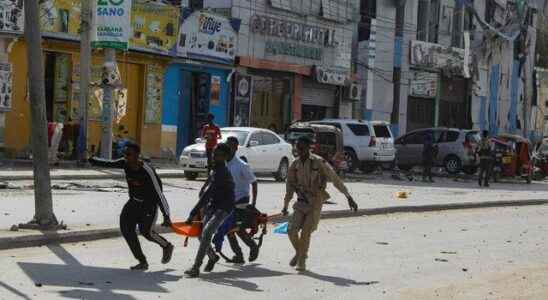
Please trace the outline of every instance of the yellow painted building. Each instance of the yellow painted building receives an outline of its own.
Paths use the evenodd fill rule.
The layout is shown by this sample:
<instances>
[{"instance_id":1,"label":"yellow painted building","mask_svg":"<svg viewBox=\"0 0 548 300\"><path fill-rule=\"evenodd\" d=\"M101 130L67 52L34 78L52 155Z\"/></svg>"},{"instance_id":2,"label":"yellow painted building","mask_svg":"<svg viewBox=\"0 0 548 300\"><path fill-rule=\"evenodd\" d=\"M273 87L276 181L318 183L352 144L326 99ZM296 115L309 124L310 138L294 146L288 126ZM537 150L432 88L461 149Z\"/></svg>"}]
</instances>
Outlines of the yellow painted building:
<instances>
[{"instance_id":1,"label":"yellow painted building","mask_svg":"<svg viewBox=\"0 0 548 300\"><path fill-rule=\"evenodd\" d=\"M170 59L139 53L118 53L117 60L124 89L119 90L116 94L118 104L115 109L116 113L113 124L115 139L126 138L142 145L144 156L160 157L161 129L161 83L163 71ZM79 59L79 49L76 43L53 41L45 41L43 45L46 69L46 101L48 122L63 122L67 128L78 123L78 83L77 79ZM4 151L7 157L23 156L30 145L30 109L27 97L27 82L26 78L28 63L26 59L26 43L22 40L18 40L9 55L9 62L13 64L13 101L12 108L5 116L5 141ZM101 108L101 89L92 88L89 106L88 143L88 150L98 150L100 145L101 128L99 119ZM93 55L94 77L96 81L100 75L100 67L103 61L102 52L96 51ZM73 140L66 146L73 150Z\"/></svg>"},{"instance_id":2,"label":"yellow painted building","mask_svg":"<svg viewBox=\"0 0 548 300\"><path fill-rule=\"evenodd\" d=\"M168 55L169 49L176 44L179 26L179 10L169 6L152 4L142 0L134 0L132 11L132 19L133 35L130 40L130 52L117 52L117 59L123 87L115 92L115 115L113 123L114 140L128 139L141 144L144 155L151 157L161 157L161 132L163 75L168 64L172 58ZM66 159L74 158L79 122L79 48L78 37L80 18L80 0L48 0L41 3L41 20L44 37L43 45L46 94L46 110L48 122L59 122L64 124L63 139L60 146L61 152ZM12 158L18 157L27 158L30 153L30 109L27 97L27 70L29 63L26 57L26 44L21 32L8 50L7 62L12 64L12 97L11 106L8 110L0 111L1 121L0 128L3 132L0 145L5 157ZM102 90L98 85L91 88L88 106L89 117L88 130L88 153L99 152L101 131ZM103 52L95 49L92 60L92 82L100 82Z\"/></svg>"}]
</instances>

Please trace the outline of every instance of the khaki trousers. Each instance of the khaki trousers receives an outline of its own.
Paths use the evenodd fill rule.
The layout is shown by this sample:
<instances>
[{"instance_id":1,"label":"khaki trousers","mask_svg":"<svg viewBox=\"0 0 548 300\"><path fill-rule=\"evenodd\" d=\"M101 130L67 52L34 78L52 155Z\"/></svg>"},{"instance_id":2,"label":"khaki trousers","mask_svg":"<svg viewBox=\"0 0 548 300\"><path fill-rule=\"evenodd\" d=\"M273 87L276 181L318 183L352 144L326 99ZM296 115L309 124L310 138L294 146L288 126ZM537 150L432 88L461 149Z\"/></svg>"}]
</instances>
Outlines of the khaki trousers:
<instances>
[{"instance_id":1,"label":"khaki trousers","mask_svg":"<svg viewBox=\"0 0 548 300\"><path fill-rule=\"evenodd\" d=\"M316 230L320 219L322 206L314 207L310 206L304 209L296 204L293 207L294 211L288 223L288 236L296 252L297 256L301 259L307 259L310 245L311 234Z\"/></svg>"}]
</instances>

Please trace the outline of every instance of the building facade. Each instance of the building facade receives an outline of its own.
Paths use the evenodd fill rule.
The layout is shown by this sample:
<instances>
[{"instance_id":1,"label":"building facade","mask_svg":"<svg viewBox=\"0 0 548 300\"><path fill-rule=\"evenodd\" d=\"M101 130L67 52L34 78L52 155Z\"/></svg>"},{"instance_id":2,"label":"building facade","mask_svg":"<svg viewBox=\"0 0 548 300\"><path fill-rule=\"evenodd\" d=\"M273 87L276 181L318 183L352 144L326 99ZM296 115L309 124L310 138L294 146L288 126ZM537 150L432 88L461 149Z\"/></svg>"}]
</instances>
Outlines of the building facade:
<instances>
[{"instance_id":1,"label":"building facade","mask_svg":"<svg viewBox=\"0 0 548 300\"><path fill-rule=\"evenodd\" d=\"M356 57L358 74L363 90L359 114L366 119L391 121L400 134L419 128L439 126L462 128L486 129L494 133L502 132L519 133L526 136L533 134L531 121L538 110L533 87L533 74L536 33L536 1L510 1L426 0L377 1L363 0L360 5L360 18Z\"/></svg>"}]
</instances>

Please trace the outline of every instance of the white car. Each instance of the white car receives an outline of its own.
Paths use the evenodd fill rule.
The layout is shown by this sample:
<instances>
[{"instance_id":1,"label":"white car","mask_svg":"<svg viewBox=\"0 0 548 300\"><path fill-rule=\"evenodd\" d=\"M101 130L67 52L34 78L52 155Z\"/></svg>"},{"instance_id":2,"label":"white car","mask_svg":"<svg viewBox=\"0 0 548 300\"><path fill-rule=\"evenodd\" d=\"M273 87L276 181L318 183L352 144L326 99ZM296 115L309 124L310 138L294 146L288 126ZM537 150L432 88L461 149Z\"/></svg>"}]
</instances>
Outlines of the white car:
<instances>
[{"instance_id":1,"label":"white car","mask_svg":"<svg viewBox=\"0 0 548 300\"><path fill-rule=\"evenodd\" d=\"M342 130L344 148L348 169L352 171L359 167L362 171L367 172L372 171L374 167L380 164L387 164L392 163L395 159L396 150L394 144L394 139L388 122L380 121L367 121L347 119L326 119L324 120L311 122L311 123L332 125L337 127Z\"/></svg>"},{"instance_id":2,"label":"white car","mask_svg":"<svg viewBox=\"0 0 548 300\"><path fill-rule=\"evenodd\" d=\"M228 137L234 136L238 139L240 146L238 150L237 155L249 164L252 170L256 174L272 174L277 181L285 181L287 177L289 166L294 159L292 152L292 146L272 131L258 128L236 127L221 128L222 139L220 142L226 141ZM199 174L207 173L207 160L204 141L197 139L197 143L186 147L180 156L179 163L182 167L186 178L190 180L196 179Z\"/></svg>"}]
</instances>

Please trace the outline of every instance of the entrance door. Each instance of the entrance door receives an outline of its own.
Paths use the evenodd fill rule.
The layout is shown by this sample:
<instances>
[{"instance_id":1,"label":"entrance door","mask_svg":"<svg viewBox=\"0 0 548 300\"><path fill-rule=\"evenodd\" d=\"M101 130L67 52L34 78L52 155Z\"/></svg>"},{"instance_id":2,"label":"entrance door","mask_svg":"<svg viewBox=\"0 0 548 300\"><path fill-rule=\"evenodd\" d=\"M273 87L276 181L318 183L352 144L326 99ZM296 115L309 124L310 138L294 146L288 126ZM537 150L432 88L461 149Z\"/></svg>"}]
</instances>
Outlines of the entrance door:
<instances>
[{"instance_id":1,"label":"entrance door","mask_svg":"<svg viewBox=\"0 0 548 300\"><path fill-rule=\"evenodd\" d=\"M141 142L141 127L143 116L143 96L144 66L137 64L120 64L119 67L123 84L128 90L120 90L118 95L115 95L114 99L119 99L115 109L118 113L115 120L113 131L116 140L124 138L139 143Z\"/></svg>"},{"instance_id":2,"label":"entrance door","mask_svg":"<svg viewBox=\"0 0 548 300\"><path fill-rule=\"evenodd\" d=\"M207 116L209 112L210 98L210 88L211 76L206 73L198 73L196 72L192 74L191 103L190 104L191 110L189 127L191 128L191 139L190 144L193 144L195 139L201 136L201 130L207 121Z\"/></svg>"}]
</instances>

